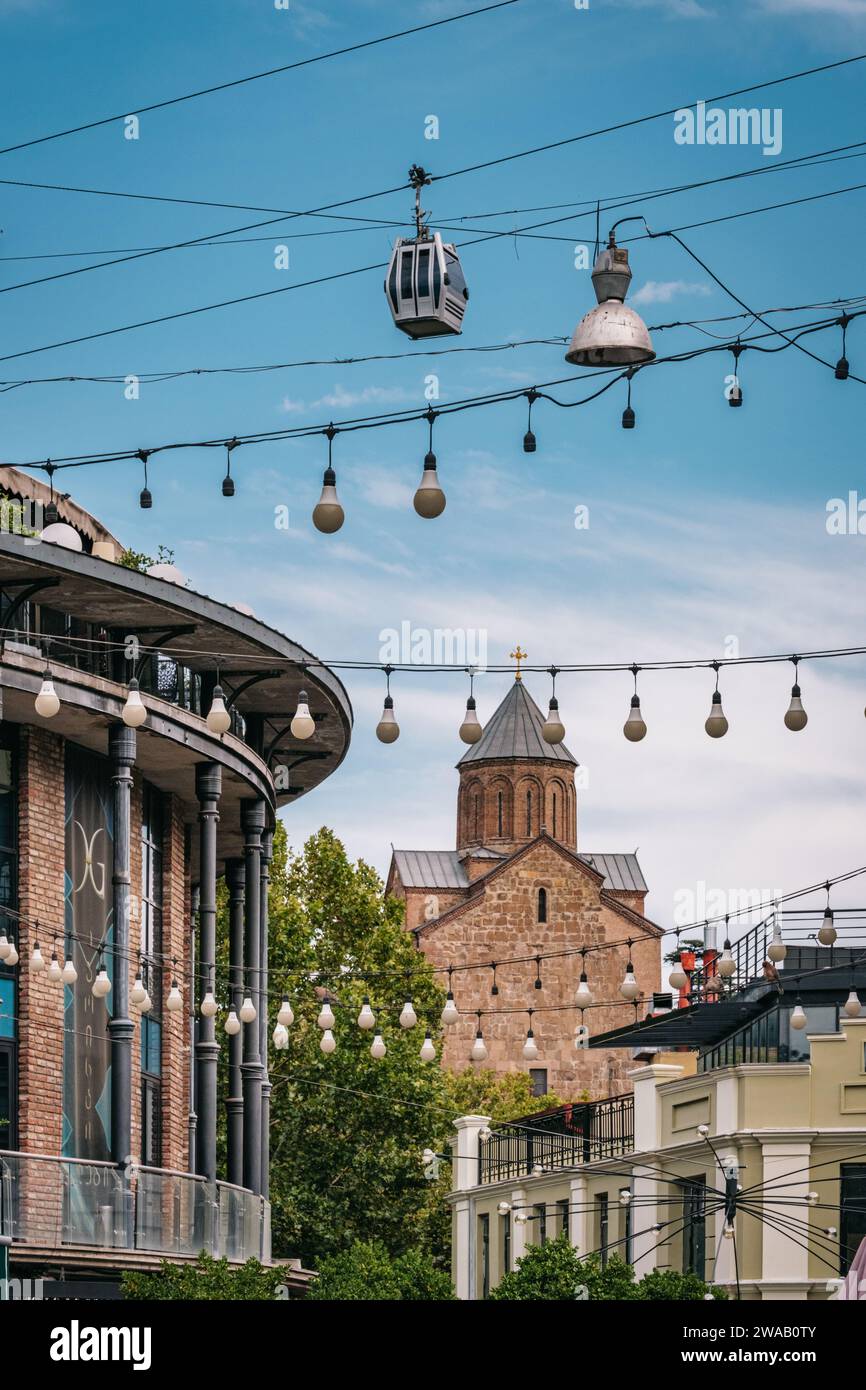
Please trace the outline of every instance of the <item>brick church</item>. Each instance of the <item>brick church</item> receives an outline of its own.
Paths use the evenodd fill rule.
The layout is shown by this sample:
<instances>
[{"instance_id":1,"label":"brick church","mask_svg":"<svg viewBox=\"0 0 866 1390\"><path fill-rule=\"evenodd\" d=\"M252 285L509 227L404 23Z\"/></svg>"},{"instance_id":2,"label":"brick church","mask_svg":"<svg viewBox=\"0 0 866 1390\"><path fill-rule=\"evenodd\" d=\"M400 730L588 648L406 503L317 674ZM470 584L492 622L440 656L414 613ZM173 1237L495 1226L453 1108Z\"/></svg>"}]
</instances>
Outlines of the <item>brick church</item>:
<instances>
[{"instance_id":1,"label":"brick church","mask_svg":"<svg viewBox=\"0 0 866 1390\"><path fill-rule=\"evenodd\" d=\"M444 1065L460 1071L468 1065L478 1023L475 1011L482 1010L481 1026L489 1057L478 1065L500 1071L529 1071L537 1096L552 1091L569 1100L586 1091L595 1099L627 1090L628 1052L575 1048L575 1030L582 1018L574 1002L583 964L579 953L536 963L534 956L611 942L623 944L586 955L586 971L594 1002L618 1001L630 950L642 1000L660 988L661 929L643 915L647 886L635 854L578 852L575 759L564 743L549 745L542 736L544 717L526 689L518 669L514 683L475 744L459 760L456 850L393 850L386 891L405 900L406 925L427 957L439 968L483 961L489 968L453 973L452 988L461 1019L445 1030ZM633 1017L629 1007L587 1008L582 1019L594 1035L622 1025ZM538 1058L523 1057L530 1011ZM517 957L530 957L524 964L493 964Z\"/></svg>"}]
</instances>

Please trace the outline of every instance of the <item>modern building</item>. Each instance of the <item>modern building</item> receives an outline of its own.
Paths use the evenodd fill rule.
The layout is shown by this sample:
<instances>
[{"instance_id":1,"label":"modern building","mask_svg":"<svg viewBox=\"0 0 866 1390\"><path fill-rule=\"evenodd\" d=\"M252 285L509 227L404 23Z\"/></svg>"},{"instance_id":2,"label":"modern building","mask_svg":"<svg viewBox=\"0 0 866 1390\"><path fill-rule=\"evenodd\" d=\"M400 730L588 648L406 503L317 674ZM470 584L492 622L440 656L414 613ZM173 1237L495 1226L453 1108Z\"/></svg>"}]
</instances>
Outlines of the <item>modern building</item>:
<instances>
[{"instance_id":1,"label":"modern building","mask_svg":"<svg viewBox=\"0 0 866 1390\"><path fill-rule=\"evenodd\" d=\"M11 1275L48 1278L66 1289L92 1279L113 1288L121 1270L194 1257L202 1249L237 1260L269 1256L268 1191L268 873L275 814L331 774L346 754L353 715L340 681L303 648L256 618L234 592L225 603L191 591L173 564L131 569L118 543L93 517L27 475L0 467L4 520L0 541L0 1233L11 1237ZM230 927L228 980L216 974L215 921L217 879L228 884ZM227 1138L224 1164L217 1155L217 1067L227 1062ZM250 996L257 1018L228 1037L225 1010ZM303 739L290 733L302 686L307 693L315 732Z\"/></svg>"},{"instance_id":2,"label":"modern building","mask_svg":"<svg viewBox=\"0 0 866 1390\"><path fill-rule=\"evenodd\" d=\"M647 886L635 853L591 853L578 848L577 762L564 743L550 744L542 737L544 718L518 673L507 695L459 763L456 850L394 850L386 890L405 901L406 923L424 954L440 969L455 968L450 982L462 1018L445 1035L443 1061L456 1071L467 1067L476 1032L481 1029L488 1057L482 1064L498 1071L529 1071L535 1094L608 1096L626 1087L626 1069L621 1050L591 1051L575 1047L575 1028L585 1024L594 1033L612 1028L622 1021L624 1008L588 1008L582 1016L574 1002L583 969L596 1001L616 1001L630 958L643 1000L660 988L660 930L644 913ZM530 1026L539 1056L526 1060L522 1050ZM490 971L460 967L489 960ZM535 955L556 956L536 968Z\"/></svg>"},{"instance_id":3,"label":"modern building","mask_svg":"<svg viewBox=\"0 0 866 1390\"><path fill-rule=\"evenodd\" d=\"M790 947L777 982L742 974L747 959L764 959L768 936L755 945L751 933L734 947L737 971L721 996L696 979L692 1004L593 1039L590 1047L621 1047L632 1060L630 1093L533 1116L492 1131L483 1115L460 1118L454 1143L453 1270L459 1297L483 1299L527 1249L565 1231L581 1254L596 1254L603 1263L615 1253L634 1266L637 1279L652 1269L688 1270L744 1299L824 1299L834 1296L866 1232L866 1010L851 1016L866 993L866 959L862 948Z\"/></svg>"}]
</instances>

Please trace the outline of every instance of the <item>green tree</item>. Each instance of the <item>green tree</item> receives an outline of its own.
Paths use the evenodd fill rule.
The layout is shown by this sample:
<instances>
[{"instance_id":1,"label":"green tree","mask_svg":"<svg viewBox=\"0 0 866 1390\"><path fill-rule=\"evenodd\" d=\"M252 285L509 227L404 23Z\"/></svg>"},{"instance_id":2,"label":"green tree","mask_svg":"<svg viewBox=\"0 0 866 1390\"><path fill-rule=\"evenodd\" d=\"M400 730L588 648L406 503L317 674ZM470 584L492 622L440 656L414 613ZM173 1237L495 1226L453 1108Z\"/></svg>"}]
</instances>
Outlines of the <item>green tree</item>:
<instances>
[{"instance_id":1,"label":"green tree","mask_svg":"<svg viewBox=\"0 0 866 1390\"><path fill-rule=\"evenodd\" d=\"M683 1273L668 1269L650 1271L636 1286L636 1295L639 1299L657 1301L695 1301L705 1299L708 1295L717 1300L725 1300L728 1296L725 1290L709 1285L694 1273Z\"/></svg>"},{"instance_id":2,"label":"green tree","mask_svg":"<svg viewBox=\"0 0 866 1390\"><path fill-rule=\"evenodd\" d=\"M318 1277L313 1284L308 1295L309 1299L323 1301L451 1301L455 1297L449 1275L435 1265L431 1257L416 1250L408 1251L394 1259L380 1241L358 1241L347 1249L322 1261Z\"/></svg>"},{"instance_id":3,"label":"green tree","mask_svg":"<svg viewBox=\"0 0 866 1390\"><path fill-rule=\"evenodd\" d=\"M467 1114L487 1115L494 1126L565 1105L566 1101L551 1092L539 1098L533 1094L531 1077L525 1072L499 1073L489 1070L476 1070L471 1066L459 1072L448 1072L445 1078L445 1088L449 1107L455 1116ZM576 1100L589 1100L588 1093L583 1092Z\"/></svg>"},{"instance_id":4,"label":"green tree","mask_svg":"<svg viewBox=\"0 0 866 1390\"><path fill-rule=\"evenodd\" d=\"M178 1264L162 1261L159 1271L153 1273L125 1272L122 1277L122 1291L124 1299L146 1301L206 1300L267 1301L276 1299L278 1288L286 1282L286 1271L278 1266L265 1267L257 1260L251 1259L241 1266L233 1266L225 1259L215 1259L203 1252L194 1263Z\"/></svg>"},{"instance_id":5,"label":"green tree","mask_svg":"<svg viewBox=\"0 0 866 1390\"><path fill-rule=\"evenodd\" d=\"M694 1274L684 1274L671 1270L653 1270L636 1283L633 1268L614 1254L605 1263L595 1254L582 1259L565 1232L554 1240L531 1246L517 1262L516 1269L505 1275L490 1295L493 1300L624 1301L701 1300L710 1295L716 1299L726 1299L725 1291L709 1285Z\"/></svg>"}]
</instances>

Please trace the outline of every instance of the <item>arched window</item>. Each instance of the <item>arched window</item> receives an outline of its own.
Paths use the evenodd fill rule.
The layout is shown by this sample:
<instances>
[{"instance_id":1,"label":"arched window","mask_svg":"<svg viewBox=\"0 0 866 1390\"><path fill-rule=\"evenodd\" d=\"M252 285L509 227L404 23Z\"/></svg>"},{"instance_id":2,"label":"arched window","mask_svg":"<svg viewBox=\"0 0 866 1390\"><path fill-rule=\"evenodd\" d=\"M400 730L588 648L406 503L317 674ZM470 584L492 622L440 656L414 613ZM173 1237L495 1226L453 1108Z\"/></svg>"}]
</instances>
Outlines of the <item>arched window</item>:
<instances>
[{"instance_id":1,"label":"arched window","mask_svg":"<svg viewBox=\"0 0 866 1390\"><path fill-rule=\"evenodd\" d=\"M552 801L552 834L555 839L557 836L557 795L554 791Z\"/></svg>"},{"instance_id":2,"label":"arched window","mask_svg":"<svg viewBox=\"0 0 866 1390\"><path fill-rule=\"evenodd\" d=\"M526 794L526 835L531 837L532 831L532 794L530 789Z\"/></svg>"},{"instance_id":3,"label":"arched window","mask_svg":"<svg viewBox=\"0 0 866 1390\"><path fill-rule=\"evenodd\" d=\"M503 793L500 791L497 796L498 816L498 836L503 837Z\"/></svg>"},{"instance_id":4,"label":"arched window","mask_svg":"<svg viewBox=\"0 0 866 1390\"><path fill-rule=\"evenodd\" d=\"M538 889L537 910L537 919L539 923L546 923L548 919L548 906L547 891L544 887Z\"/></svg>"},{"instance_id":5,"label":"arched window","mask_svg":"<svg viewBox=\"0 0 866 1390\"><path fill-rule=\"evenodd\" d=\"M474 797L474 837L477 841L479 837L479 797L477 792Z\"/></svg>"}]
</instances>

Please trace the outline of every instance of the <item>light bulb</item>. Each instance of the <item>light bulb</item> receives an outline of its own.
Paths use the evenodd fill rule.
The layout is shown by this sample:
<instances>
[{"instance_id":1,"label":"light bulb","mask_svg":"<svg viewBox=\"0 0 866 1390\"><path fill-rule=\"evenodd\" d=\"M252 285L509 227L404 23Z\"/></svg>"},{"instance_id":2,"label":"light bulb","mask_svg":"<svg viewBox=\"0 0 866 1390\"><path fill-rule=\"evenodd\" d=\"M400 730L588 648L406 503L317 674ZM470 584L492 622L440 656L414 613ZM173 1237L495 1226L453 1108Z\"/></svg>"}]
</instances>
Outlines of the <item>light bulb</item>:
<instances>
[{"instance_id":1,"label":"light bulb","mask_svg":"<svg viewBox=\"0 0 866 1390\"><path fill-rule=\"evenodd\" d=\"M239 1015L241 1022L247 1024L253 1023L257 1016L257 1012L251 996L247 995L243 1000Z\"/></svg>"},{"instance_id":2,"label":"light bulb","mask_svg":"<svg viewBox=\"0 0 866 1390\"><path fill-rule=\"evenodd\" d=\"M371 1056L377 1059L381 1059L386 1055L387 1049L381 1034L378 1030L374 1036L370 1049Z\"/></svg>"},{"instance_id":3,"label":"light bulb","mask_svg":"<svg viewBox=\"0 0 866 1390\"><path fill-rule=\"evenodd\" d=\"M808 721L808 716L802 704L800 686L795 683L792 688L790 703L784 717L785 726L792 731L800 731L805 728Z\"/></svg>"},{"instance_id":4,"label":"light bulb","mask_svg":"<svg viewBox=\"0 0 866 1390\"><path fill-rule=\"evenodd\" d=\"M817 1205L819 1198L819 1193L816 1191L810 1191L805 1194L805 1200L807 1204L812 1206Z\"/></svg>"},{"instance_id":5,"label":"light bulb","mask_svg":"<svg viewBox=\"0 0 866 1390\"><path fill-rule=\"evenodd\" d=\"M718 974L725 978L728 978L734 975L736 968L736 963L733 956L730 942L726 939L722 954L718 961Z\"/></svg>"},{"instance_id":6,"label":"light bulb","mask_svg":"<svg viewBox=\"0 0 866 1390\"><path fill-rule=\"evenodd\" d=\"M627 1000L633 1000L639 995L639 987L635 977L631 960L629 960L627 966L626 973L620 987L620 994Z\"/></svg>"},{"instance_id":7,"label":"light bulb","mask_svg":"<svg viewBox=\"0 0 866 1390\"><path fill-rule=\"evenodd\" d=\"M31 972L35 974L44 971L46 967L44 959L38 941L36 941L31 955L30 964Z\"/></svg>"},{"instance_id":8,"label":"light bulb","mask_svg":"<svg viewBox=\"0 0 866 1390\"><path fill-rule=\"evenodd\" d=\"M642 741L647 732L647 727L641 713L639 696L635 693L631 698L631 705L629 714L623 728L623 732L627 740L634 742Z\"/></svg>"},{"instance_id":9,"label":"light bulb","mask_svg":"<svg viewBox=\"0 0 866 1390\"><path fill-rule=\"evenodd\" d=\"M734 1226L730 1223L726 1223L723 1233L725 1239L735 1239L735 1231Z\"/></svg>"},{"instance_id":10,"label":"light bulb","mask_svg":"<svg viewBox=\"0 0 866 1390\"><path fill-rule=\"evenodd\" d=\"M318 1015L317 1022L318 1027L323 1030L327 1030L332 1029L335 1023L335 1017L330 1004L330 999L326 996Z\"/></svg>"},{"instance_id":11,"label":"light bulb","mask_svg":"<svg viewBox=\"0 0 866 1390\"><path fill-rule=\"evenodd\" d=\"M476 703L474 697L470 696L467 701L465 716L459 730L459 737L465 743L470 745L479 741L483 733L483 729L478 718L476 710Z\"/></svg>"},{"instance_id":12,"label":"light bulb","mask_svg":"<svg viewBox=\"0 0 866 1390\"><path fill-rule=\"evenodd\" d=\"M474 1061L482 1061L486 1059L488 1055L488 1051L484 1042L481 1030L479 1029L476 1034L475 1040L471 1050L471 1059Z\"/></svg>"},{"instance_id":13,"label":"light bulb","mask_svg":"<svg viewBox=\"0 0 866 1390\"><path fill-rule=\"evenodd\" d=\"M62 976L62 969L59 963L56 952L53 951L47 973L47 978L53 983L60 983Z\"/></svg>"},{"instance_id":14,"label":"light bulb","mask_svg":"<svg viewBox=\"0 0 866 1390\"><path fill-rule=\"evenodd\" d=\"M847 358L843 355L837 362L834 371L835 378L839 380L844 380L848 379L849 373L849 364Z\"/></svg>"},{"instance_id":15,"label":"light bulb","mask_svg":"<svg viewBox=\"0 0 866 1390\"><path fill-rule=\"evenodd\" d=\"M104 965L102 965L99 970L93 982L92 988L92 992L95 997L101 998L107 996L111 989L111 983Z\"/></svg>"},{"instance_id":16,"label":"light bulb","mask_svg":"<svg viewBox=\"0 0 866 1390\"><path fill-rule=\"evenodd\" d=\"M774 926L773 937L767 951L768 957L772 962L780 962L784 960L787 954L787 948L783 940L780 926Z\"/></svg>"},{"instance_id":17,"label":"light bulb","mask_svg":"<svg viewBox=\"0 0 866 1390\"><path fill-rule=\"evenodd\" d=\"M636 418L634 409L628 405L623 411L621 423L623 429L631 430L635 428Z\"/></svg>"},{"instance_id":18,"label":"light bulb","mask_svg":"<svg viewBox=\"0 0 866 1390\"><path fill-rule=\"evenodd\" d=\"M431 1148L427 1147L422 1151L421 1158L422 1165L427 1166L435 1160L437 1156L435 1152Z\"/></svg>"},{"instance_id":19,"label":"light bulb","mask_svg":"<svg viewBox=\"0 0 866 1390\"><path fill-rule=\"evenodd\" d=\"M376 729L376 736L382 743L389 744L397 740L400 730L394 714L394 702L391 696L387 695L384 702L382 715Z\"/></svg>"},{"instance_id":20,"label":"light bulb","mask_svg":"<svg viewBox=\"0 0 866 1390\"><path fill-rule=\"evenodd\" d=\"M202 1016L207 1018L214 1017L218 1010L218 1005L212 990L208 990L201 1001L200 1010Z\"/></svg>"},{"instance_id":21,"label":"light bulb","mask_svg":"<svg viewBox=\"0 0 866 1390\"><path fill-rule=\"evenodd\" d=\"M322 533L333 534L342 527L345 517L343 508L339 501L336 489L336 477L334 469L329 467L324 470L322 493L312 515L314 526Z\"/></svg>"},{"instance_id":22,"label":"light bulb","mask_svg":"<svg viewBox=\"0 0 866 1390\"><path fill-rule=\"evenodd\" d=\"M681 991L688 983L688 978L682 966L680 954L678 955L674 967L669 976L669 983L673 990Z\"/></svg>"},{"instance_id":23,"label":"light bulb","mask_svg":"<svg viewBox=\"0 0 866 1390\"><path fill-rule=\"evenodd\" d=\"M10 943L9 950L5 962L8 968L13 968L19 962L19 954L15 946L14 942Z\"/></svg>"},{"instance_id":24,"label":"light bulb","mask_svg":"<svg viewBox=\"0 0 866 1390\"><path fill-rule=\"evenodd\" d=\"M241 1026L238 1016L234 1008L231 1008L227 1016L224 1026L225 1033L230 1036L235 1036L240 1032Z\"/></svg>"},{"instance_id":25,"label":"light bulb","mask_svg":"<svg viewBox=\"0 0 866 1390\"><path fill-rule=\"evenodd\" d=\"M575 1001L578 1006L582 1008L590 1005L592 1001L592 994L588 985L586 971L581 971L579 984L576 992Z\"/></svg>"},{"instance_id":26,"label":"light bulb","mask_svg":"<svg viewBox=\"0 0 866 1390\"><path fill-rule=\"evenodd\" d=\"M369 1003L369 999L365 996L357 1020L358 1026L362 1029L367 1030L371 1028L375 1025L375 1016Z\"/></svg>"},{"instance_id":27,"label":"light bulb","mask_svg":"<svg viewBox=\"0 0 866 1390\"><path fill-rule=\"evenodd\" d=\"M837 938L837 932L834 923L834 917L832 909L828 906L825 911L822 922L817 934L817 938L820 943L827 946L832 946L835 942Z\"/></svg>"},{"instance_id":28,"label":"light bulb","mask_svg":"<svg viewBox=\"0 0 866 1390\"><path fill-rule=\"evenodd\" d=\"M537 446L537 442L535 433L528 429L524 436L523 445L523 451L527 453L532 453L536 452Z\"/></svg>"},{"instance_id":29,"label":"light bulb","mask_svg":"<svg viewBox=\"0 0 866 1390\"><path fill-rule=\"evenodd\" d=\"M308 704L308 696L306 691L302 690L299 692L297 709L290 725L290 729L292 736L300 740L305 740L311 737L315 732L315 721L311 715Z\"/></svg>"},{"instance_id":30,"label":"light bulb","mask_svg":"<svg viewBox=\"0 0 866 1390\"><path fill-rule=\"evenodd\" d=\"M294 1015L288 998L284 996L281 1003L276 1022L286 1028L290 1027L294 1021Z\"/></svg>"},{"instance_id":31,"label":"light bulb","mask_svg":"<svg viewBox=\"0 0 866 1390\"><path fill-rule=\"evenodd\" d=\"M497 1213L501 1216L508 1215L511 1211L511 1204L505 1200L501 1200L497 1206Z\"/></svg>"},{"instance_id":32,"label":"light bulb","mask_svg":"<svg viewBox=\"0 0 866 1390\"><path fill-rule=\"evenodd\" d=\"M56 693L50 673L46 669L40 690L35 699L35 711L44 718L50 718L56 715L60 708L60 700Z\"/></svg>"},{"instance_id":33,"label":"light bulb","mask_svg":"<svg viewBox=\"0 0 866 1390\"><path fill-rule=\"evenodd\" d=\"M544 1174L544 1166L540 1163L535 1163L532 1167L532 1176L538 1177Z\"/></svg>"},{"instance_id":34,"label":"light bulb","mask_svg":"<svg viewBox=\"0 0 866 1390\"><path fill-rule=\"evenodd\" d=\"M320 1042L320 1049L324 1054L329 1055L335 1051L336 1047L336 1042L331 1029L326 1029L323 1033Z\"/></svg>"},{"instance_id":35,"label":"light bulb","mask_svg":"<svg viewBox=\"0 0 866 1390\"><path fill-rule=\"evenodd\" d=\"M142 1014L146 1014L150 1013L153 1007L153 1003L149 993L146 993L143 1001L140 1007L140 1011Z\"/></svg>"},{"instance_id":36,"label":"light bulb","mask_svg":"<svg viewBox=\"0 0 866 1390\"><path fill-rule=\"evenodd\" d=\"M861 1012L861 1002L856 991L852 988L846 1001L843 1006L843 1010L846 1016L853 1018L859 1016Z\"/></svg>"},{"instance_id":37,"label":"light bulb","mask_svg":"<svg viewBox=\"0 0 866 1390\"><path fill-rule=\"evenodd\" d=\"M71 958L67 958L62 969L62 979L63 983L70 986L75 984L78 977L78 973Z\"/></svg>"},{"instance_id":38,"label":"light bulb","mask_svg":"<svg viewBox=\"0 0 866 1390\"><path fill-rule=\"evenodd\" d=\"M719 738L725 735L729 729L728 721L723 712L721 694L717 689L712 696L711 711L705 723L705 730L710 737Z\"/></svg>"},{"instance_id":39,"label":"light bulb","mask_svg":"<svg viewBox=\"0 0 866 1390\"><path fill-rule=\"evenodd\" d=\"M143 984L142 978L139 972L135 978L134 984L130 996L131 1002L137 1005L141 1005L147 996L147 992Z\"/></svg>"},{"instance_id":40,"label":"light bulb","mask_svg":"<svg viewBox=\"0 0 866 1390\"><path fill-rule=\"evenodd\" d=\"M792 1012L790 1020L791 1027L801 1030L807 1025L807 1017L801 1003L797 1002Z\"/></svg>"},{"instance_id":41,"label":"light bulb","mask_svg":"<svg viewBox=\"0 0 866 1390\"><path fill-rule=\"evenodd\" d=\"M214 689L211 706L206 719L207 728L212 733L219 735L225 734L231 728L231 716L226 706L222 689L220 685L216 685Z\"/></svg>"},{"instance_id":42,"label":"light bulb","mask_svg":"<svg viewBox=\"0 0 866 1390\"><path fill-rule=\"evenodd\" d=\"M632 1195L630 1188L622 1188L619 1193L619 1201L621 1206L627 1206L631 1203Z\"/></svg>"},{"instance_id":43,"label":"light bulb","mask_svg":"<svg viewBox=\"0 0 866 1390\"><path fill-rule=\"evenodd\" d=\"M0 961L5 961L8 955L10 947L10 943L5 933L0 933Z\"/></svg>"},{"instance_id":44,"label":"light bulb","mask_svg":"<svg viewBox=\"0 0 866 1390\"><path fill-rule=\"evenodd\" d=\"M173 979L172 984L166 1002L167 1011L174 1012L183 1010L183 997L176 979Z\"/></svg>"},{"instance_id":45,"label":"light bulb","mask_svg":"<svg viewBox=\"0 0 866 1390\"><path fill-rule=\"evenodd\" d=\"M289 1039L288 1029L282 1024L278 1022L273 1031L272 1038L273 1044L276 1050L287 1050Z\"/></svg>"},{"instance_id":46,"label":"light bulb","mask_svg":"<svg viewBox=\"0 0 866 1390\"><path fill-rule=\"evenodd\" d=\"M448 991L445 1004L440 1017L440 1021L443 1026L450 1026L458 1022L459 1018L459 1012L455 1003L453 993Z\"/></svg>"},{"instance_id":47,"label":"light bulb","mask_svg":"<svg viewBox=\"0 0 866 1390\"><path fill-rule=\"evenodd\" d=\"M743 390L739 383L737 383L731 386L728 395L728 403L730 408L738 408L742 407L743 401Z\"/></svg>"},{"instance_id":48,"label":"light bulb","mask_svg":"<svg viewBox=\"0 0 866 1390\"><path fill-rule=\"evenodd\" d=\"M429 1031L425 1034L425 1039L420 1050L420 1056L421 1060L426 1062L435 1060L436 1056L436 1050Z\"/></svg>"},{"instance_id":49,"label":"light bulb","mask_svg":"<svg viewBox=\"0 0 866 1390\"><path fill-rule=\"evenodd\" d=\"M514 1213L514 1217L513 1217L515 1224L525 1224L528 1218L526 1216L523 1212L518 1211Z\"/></svg>"},{"instance_id":50,"label":"light bulb","mask_svg":"<svg viewBox=\"0 0 866 1390\"><path fill-rule=\"evenodd\" d=\"M527 1033L526 1040L523 1047L523 1056L526 1060L531 1061L537 1060L539 1053L534 1038L533 1032L530 1028Z\"/></svg>"},{"instance_id":51,"label":"light bulb","mask_svg":"<svg viewBox=\"0 0 866 1390\"><path fill-rule=\"evenodd\" d=\"M121 716L125 725L132 728L140 727L147 720L147 710L142 700L139 690L139 682L135 679L130 679L128 686L128 692Z\"/></svg>"},{"instance_id":52,"label":"light bulb","mask_svg":"<svg viewBox=\"0 0 866 1390\"><path fill-rule=\"evenodd\" d=\"M550 699L548 716L542 728L542 736L545 742L552 745L562 743L565 737L565 728L559 717L558 702L555 696Z\"/></svg>"},{"instance_id":53,"label":"light bulb","mask_svg":"<svg viewBox=\"0 0 866 1390\"><path fill-rule=\"evenodd\" d=\"M439 482L436 466L436 455L429 451L425 457L422 478L414 497L414 507L418 515L426 519L436 518L445 510L446 498Z\"/></svg>"},{"instance_id":54,"label":"light bulb","mask_svg":"<svg viewBox=\"0 0 866 1390\"><path fill-rule=\"evenodd\" d=\"M399 1018L400 1026L404 1029L412 1029L417 1023L417 1017L411 999L407 999L404 1005Z\"/></svg>"}]
</instances>

